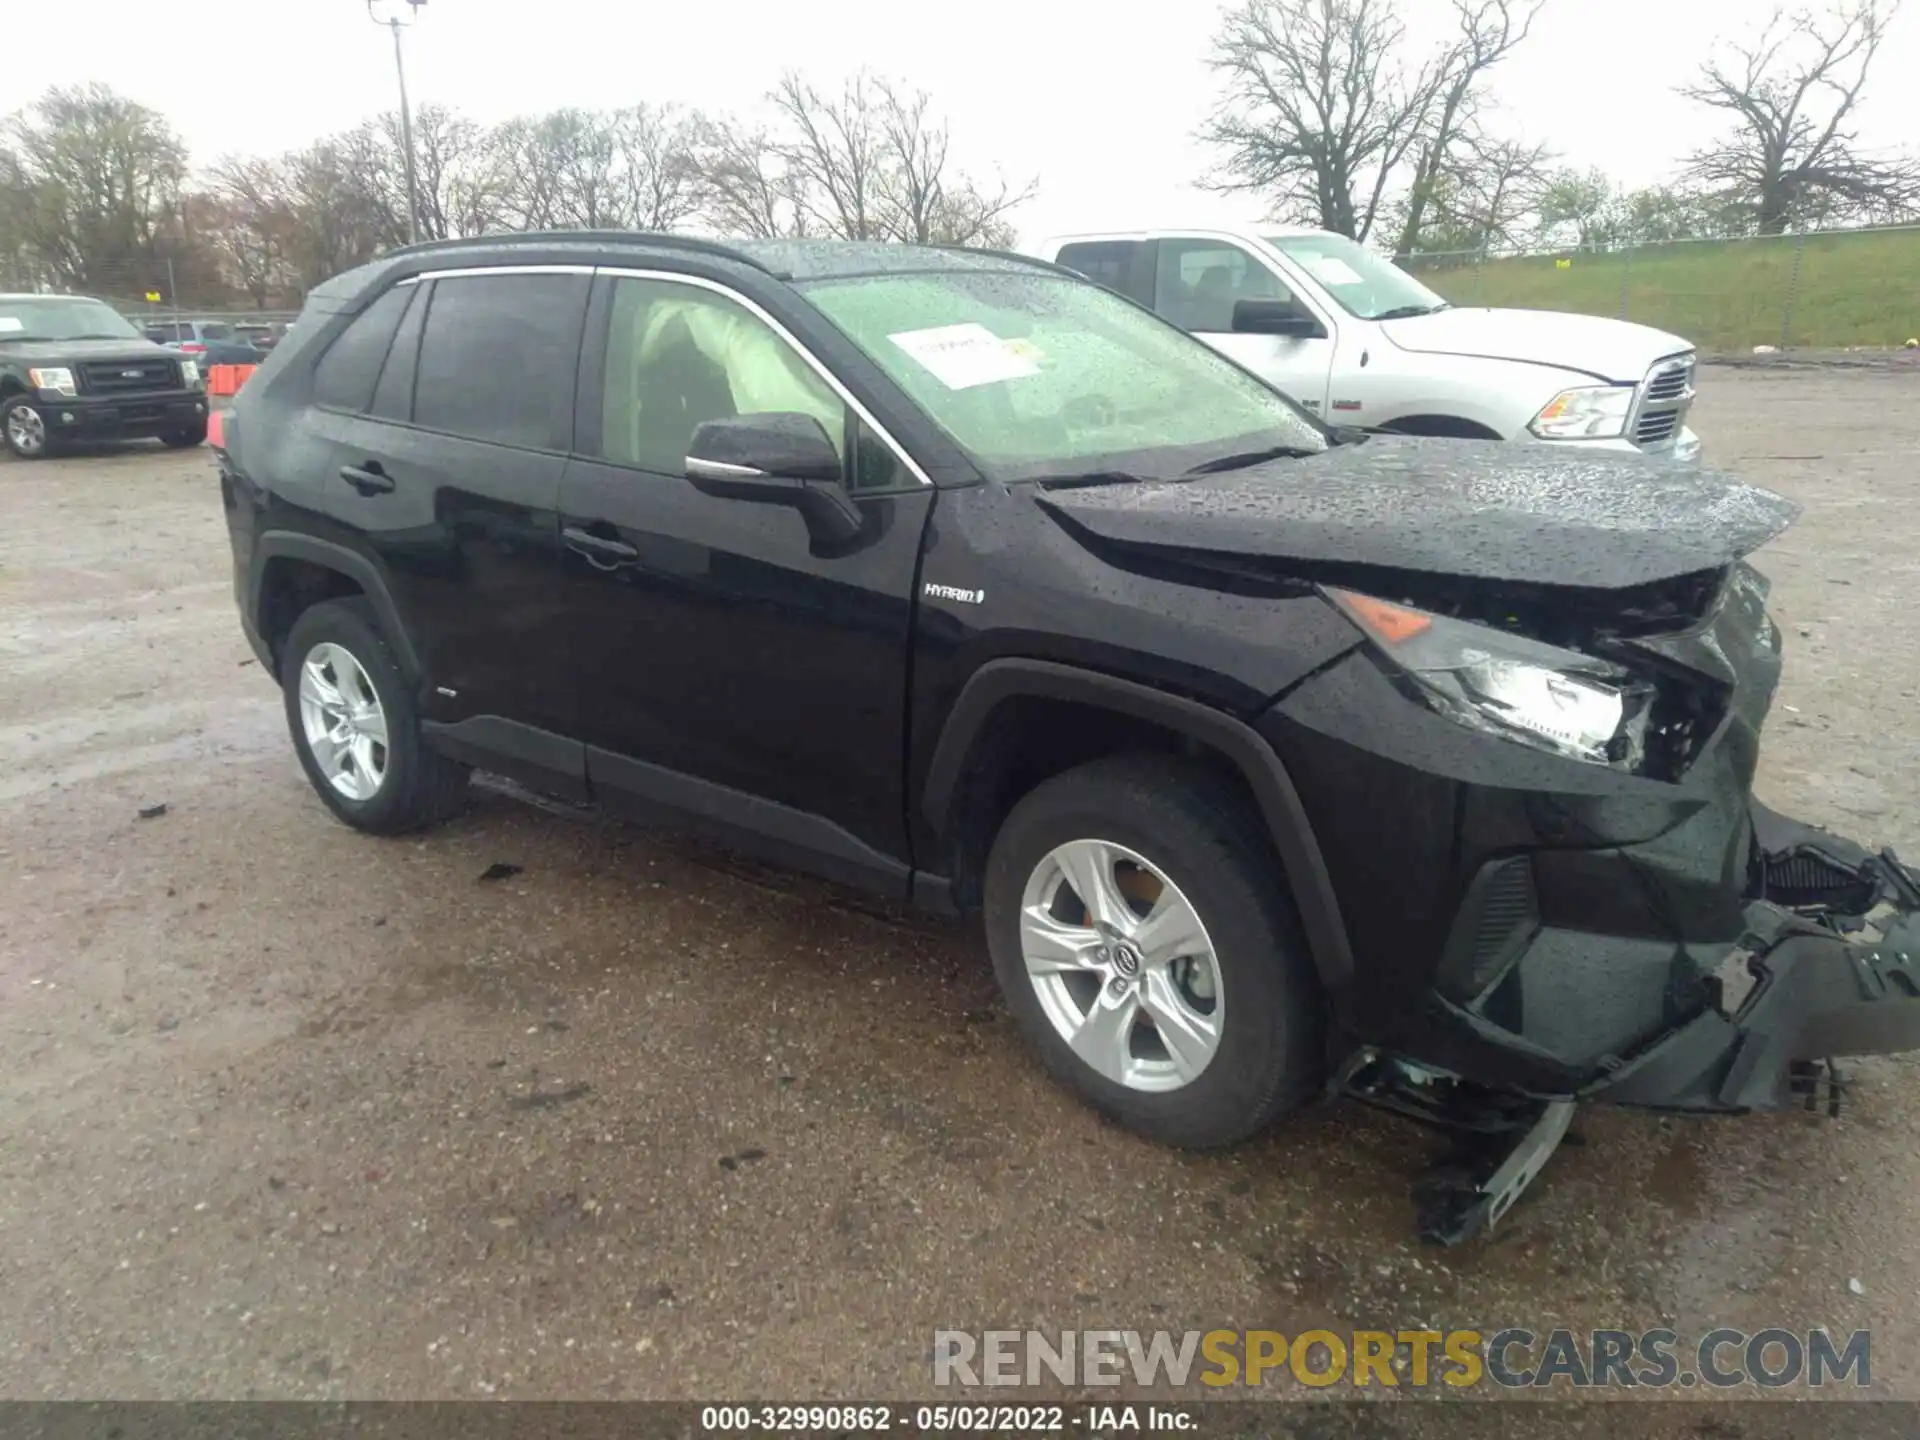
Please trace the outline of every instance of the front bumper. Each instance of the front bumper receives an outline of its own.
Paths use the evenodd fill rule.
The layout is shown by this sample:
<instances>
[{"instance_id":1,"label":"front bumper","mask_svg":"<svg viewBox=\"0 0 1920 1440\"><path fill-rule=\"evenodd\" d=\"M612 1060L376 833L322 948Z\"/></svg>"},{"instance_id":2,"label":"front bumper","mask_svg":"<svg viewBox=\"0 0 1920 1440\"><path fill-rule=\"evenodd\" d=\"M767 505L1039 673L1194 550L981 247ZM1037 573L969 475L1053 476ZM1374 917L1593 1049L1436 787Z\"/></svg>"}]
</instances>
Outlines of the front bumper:
<instances>
[{"instance_id":1,"label":"front bumper","mask_svg":"<svg viewBox=\"0 0 1920 1440\"><path fill-rule=\"evenodd\" d=\"M1735 1112L1783 1107L1795 1098L1815 1061L1920 1050L1920 878L1887 850L1875 856L1852 844L1755 807L1757 890L1750 942L1732 957L1750 985L1736 1003L1723 1000L1651 1046L1592 1087L1591 1094L1615 1103L1674 1110ZM1765 897L1769 874L1826 884L1829 894L1812 905L1784 905Z\"/></svg>"},{"instance_id":2,"label":"front bumper","mask_svg":"<svg viewBox=\"0 0 1920 1440\"><path fill-rule=\"evenodd\" d=\"M43 390L37 393L35 404L51 437L58 440L81 441L152 437L193 428L206 422L210 404L203 390L162 391L123 396L63 396L59 392Z\"/></svg>"},{"instance_id":3,"label":"front bumper","mask_svg":"<svg viewBox=\"0 0 1920 1440\"><path fill-rule=\"evenodd\" d=\"M1586 440L1570 439L1534 442L1560 449L1577 449L1638 456L1681 465L1697 463L1701 457L1702 445L1699 436L1684 424L1670 441L1657 446L1643 447L1624 437Z\"/></svg>"}]
</instances>

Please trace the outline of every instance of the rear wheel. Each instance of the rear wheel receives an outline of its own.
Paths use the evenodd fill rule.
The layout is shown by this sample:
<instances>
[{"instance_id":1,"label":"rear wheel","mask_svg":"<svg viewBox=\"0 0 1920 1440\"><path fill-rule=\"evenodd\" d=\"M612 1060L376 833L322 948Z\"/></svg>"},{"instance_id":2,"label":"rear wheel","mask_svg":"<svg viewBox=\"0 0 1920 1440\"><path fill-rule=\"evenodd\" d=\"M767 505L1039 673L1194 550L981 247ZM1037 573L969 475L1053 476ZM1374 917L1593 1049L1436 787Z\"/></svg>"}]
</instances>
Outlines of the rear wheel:
<instances>
[{"instance_id":1,"label":"rear wheel","mask_svg":"<svg viewBox=\"0 0 1920 1440\"><path fill-rule=\"evenodd\" d=\"M994 841L985 879L986 926L997 977L1010 1008L1051 1074L1117 1123L1164 1143L1202 1149L1241 1141L1311 1096L1320 1078L1321 995L1271 851L1242 792L1203 765L1157 755L1100 760L1048 780L1017 804Z\"/></svg>"},{"instance_id":2,"label":"rear wheel","mask_svg":"<svg viewBox=\"0 0 1920 1440\"><path fill-rule=\"evenodd\" d=\"M35 405L23 395L0 402L0 431L10 452L21 459L42 459L50 450L50 439L43 419Z\"/></svg>"},{"instance_id":3,"label":"rear wheel","mask_svg":"<svg viewBox=\"0 0 1920 1440\"><path fill-rule=\"evenodd\" d=\"M324 602L305 611L293 625L282 654L281 675L288 722L297 753L313 787L336 816L355 828L381 834L404 833L446 817L458 808L466 787L467 768L429 749L423 741L413 697L366 601L358 597Z\"/></svg>"}]
</instances>

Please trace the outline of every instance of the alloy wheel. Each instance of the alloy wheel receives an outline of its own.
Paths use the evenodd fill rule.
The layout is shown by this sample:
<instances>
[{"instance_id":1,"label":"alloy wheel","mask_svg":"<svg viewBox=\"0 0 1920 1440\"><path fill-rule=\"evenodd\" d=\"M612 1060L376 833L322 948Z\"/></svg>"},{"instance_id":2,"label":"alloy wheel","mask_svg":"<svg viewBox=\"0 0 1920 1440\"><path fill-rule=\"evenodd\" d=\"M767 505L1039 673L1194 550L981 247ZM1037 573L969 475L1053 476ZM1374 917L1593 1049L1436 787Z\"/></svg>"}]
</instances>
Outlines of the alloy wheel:
<instances>
[{"instance_id":1,"label":"alloy wheel","mask_svg":"<svg viewBox=\"0 0 1920 1440\"><path fill-rule=\"evenodd\" d=\"M1064 843L1045 856L1029 876L1020 910L1020 944L1026 970L1048 1020L1077 1056L1103 1078L1135 1091L1175 1091L1196 1080L1217 1054L1224 1031L1224 995L1216 953L1197 910L1176 885L1145 857L1123 846L1096 838Z\"/></svg>"},{"instance_id":2,"label":"alloy wheel","mask_svg":"<svg viewBox=\"0 0 1920 1440\"><path fill-rule=\"evenodd\" d=\"M338 793L351 800L365 802L377 794L386 777L389 758L387 719L378 696L363 666L343 646L325 641L311 648L300 668L299 704L306 743L319 769Z\"/></svg>"},{"instance_id":3,"label":"alloy wheel","mask_svg":"<svg viewBox=\"0 0 1920 1440\"><path fill-rule=\"evenodd\" d=\"M6 417L6 432L9 445L18 453L27 456L38 456L44 452L46 442L45 421L31 405L19 404L8 410Z\"/></svg>"}]
</instances>

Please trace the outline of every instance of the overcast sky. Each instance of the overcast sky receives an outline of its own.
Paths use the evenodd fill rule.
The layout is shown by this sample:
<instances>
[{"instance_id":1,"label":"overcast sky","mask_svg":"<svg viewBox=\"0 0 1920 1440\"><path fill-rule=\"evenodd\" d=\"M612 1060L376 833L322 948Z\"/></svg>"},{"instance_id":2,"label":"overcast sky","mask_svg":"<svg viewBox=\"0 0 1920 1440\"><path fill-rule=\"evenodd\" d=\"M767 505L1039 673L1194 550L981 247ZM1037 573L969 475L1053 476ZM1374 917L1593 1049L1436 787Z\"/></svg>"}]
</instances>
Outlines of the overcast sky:
<instances>
[{"instance_id":1,"label":"overcast sky","mask_svg":"<svg viewBox=\"0 0 1920 1440\"><path fill-rule=\"evenodd\" d=\"M960 162L977 173L1039 178L1040 196L1017 217L1025 242L1059 231L1142 223L1199 223L1259 214L1259 205L1194 190L1209 156L1191 137L1217 94L1204 60L1218 7L1210 0L1165 0L1122 7L1111 0L979 0L927 8L900 0L543 0L430 0L405 38L412 102L443 102L484 121L570 104L610 107L643 99L740 110L753 106L783 68L796 68L823 86L861 64L926 88L950 119ZM0 75L0 113L21 107L48 85L100 80L166 113L203 163L226 151L282 151L394 104L395 80L388 34L369 22L364 0L229 0L228 4L156 5L150 0L77 0ZM1549 0L1531 40L1495 74L1492 90L1510 132L1552 142L1570 164L1600 166L1632 185L1663 179L1712 119L1673 94L1718 37L1745 33L1773 8L1766 0ZM1864 140L1895 147L1920 135L1920 9L1897 18L1860 115ZM1423 33L1448 12L1444 0L1402 0L1402 13Z\"/></svg>"}]
</instances>

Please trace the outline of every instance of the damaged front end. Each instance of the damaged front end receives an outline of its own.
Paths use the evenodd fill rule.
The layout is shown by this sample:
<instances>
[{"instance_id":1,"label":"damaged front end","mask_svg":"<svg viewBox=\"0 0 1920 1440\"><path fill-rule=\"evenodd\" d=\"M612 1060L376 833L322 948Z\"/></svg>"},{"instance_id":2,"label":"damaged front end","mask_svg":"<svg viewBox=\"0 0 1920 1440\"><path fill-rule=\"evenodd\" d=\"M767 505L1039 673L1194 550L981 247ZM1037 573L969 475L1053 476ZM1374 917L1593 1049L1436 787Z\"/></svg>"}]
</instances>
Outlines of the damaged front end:
<instances>
[{"instance_id":1,"label":"damaged front end","mask_svg":"<svg viewBox=\"0 0 1920 1440\"><path fill-rule=\"evenodd\" d=\"M1714 1006L1616 1069L1589 1092L1616 1103L1670 1110L1737 1112L1825 1098L1829 1112L1837 1115L1841 1091L1834 1059L1920 1049L1920 877L1887 847L1877 852L1781 816L1752 801L1753 841L1747 889L1749 933L1717 976Z\"/></svg>"},{"instance_id":2,"label":"damaged front end","mask_svg":"<svg viewBox=\"0 0 1920 1440\"><path fill-rule=\"evenodd\" d=\"M1296 766L1305 803L1330 844L1366 841L1366 860L1341 866L1343 910L1356 942L1355 983L1334 1001L1354 1042L1335 1080L1344 1093L1443 1127L1461 1139L1419 1189L1423 1234L1455 1243L1498 1219L1564 1138L1576 1103L1592 1100L1665 1110L1728 1113L1800 1103L1838 1105L1836 1057L1920 1049L1920 883L1898 859L1779 817L1751 798L1760 732L1781 667L1779 632L1765 612L1766 582L1744 564L1729 567L1708 590L1654 586L1675 608L1585 617L1574 604L1526 606L1483 585L1452 605L1432 585L1406 586L1386 606L1344 590L1328 595L1374 642L1287 697L1268 715L1267 730ZM1385 835L1367 818L1390 803L1411 818ZM1525 641L1478 639L1510 613ZM1549 676L1526 685L1527 666Z\"/></svg>"}]
</instances>

